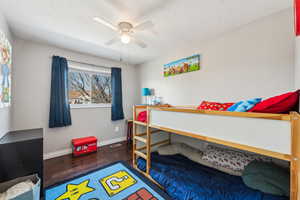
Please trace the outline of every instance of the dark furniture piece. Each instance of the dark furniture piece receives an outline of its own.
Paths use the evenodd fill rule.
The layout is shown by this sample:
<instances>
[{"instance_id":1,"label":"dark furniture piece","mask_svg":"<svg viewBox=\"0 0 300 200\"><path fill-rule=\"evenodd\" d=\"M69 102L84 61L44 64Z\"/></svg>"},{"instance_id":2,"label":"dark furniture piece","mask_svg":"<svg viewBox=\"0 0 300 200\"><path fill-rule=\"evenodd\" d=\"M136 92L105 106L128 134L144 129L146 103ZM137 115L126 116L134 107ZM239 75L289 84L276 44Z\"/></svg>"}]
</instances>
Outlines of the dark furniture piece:
<instances>
[{"instance_id":1,"label":"dark furniture piece","mask_svg":"<svg viewBox=\"0 0 300 200\"><path fill-rule=\"evenodd\" d=\"M132 139L133 125L133 120L126 120L127 124L127 145L130 145L132 143Z\"/></svg>"},{"instance_id":2,"label":"dark furniture piece","mask_svg":"<svg viewBox=\"0 0 300 200\"><path fill-rule=\"evenodd\" d=\"M41 179L41 184L43 181L43 129L34 129L30 130L23 130L11 132L8 133L0 139L0 183L6 181L20 177L34 174L38 174Z\"/></svg>"}]
</instances>

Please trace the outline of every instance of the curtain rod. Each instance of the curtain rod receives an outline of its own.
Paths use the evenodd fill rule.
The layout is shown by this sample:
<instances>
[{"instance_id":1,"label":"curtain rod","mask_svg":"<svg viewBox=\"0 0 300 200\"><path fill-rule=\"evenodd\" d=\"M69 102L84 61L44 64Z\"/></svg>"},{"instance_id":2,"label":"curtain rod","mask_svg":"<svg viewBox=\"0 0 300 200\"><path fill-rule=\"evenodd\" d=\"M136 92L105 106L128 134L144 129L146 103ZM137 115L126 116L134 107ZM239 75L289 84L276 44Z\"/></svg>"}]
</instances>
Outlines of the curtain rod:
<instances>
[{"instance_id":1,"label":"curtain rod","mask_svg":"<svg viewBox=\"0 0 300 200\"><path fill-rule=\"evenodd\" d=\"M88 65L98 67L104 68L111 69L111 67L102 66L94 64L83 62L70 59L65 58L68 60L66 61L68 61L80 64ZM51 57L50 57L51 59L53 58Z\"/></svg>"}]
</instances>

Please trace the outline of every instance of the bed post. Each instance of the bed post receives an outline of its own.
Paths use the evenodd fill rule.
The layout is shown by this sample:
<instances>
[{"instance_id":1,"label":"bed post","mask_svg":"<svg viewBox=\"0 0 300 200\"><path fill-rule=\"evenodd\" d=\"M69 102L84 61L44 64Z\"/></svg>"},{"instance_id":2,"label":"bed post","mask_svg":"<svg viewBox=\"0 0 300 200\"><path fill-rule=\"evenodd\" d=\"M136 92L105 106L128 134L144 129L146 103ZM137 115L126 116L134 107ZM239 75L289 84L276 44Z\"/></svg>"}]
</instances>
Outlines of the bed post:
<instances>
[{"instance_id":1,"label":"bed post","mask_svg":"<svg viewBox=\"0 0 300 200\"><path fill-rule=\"evenodd\" d=\"M132 153L133 163L133 167L137 168L136 167L136 153L135 155L136 147L136 142L134 138L135 138L136 134L136 124L134 122L136 118L136 108L137 107L133 106L133 122L132 137L133 139L132 140L133 144L132 142L133 146Z\"/></svg>"},{"instance_id":2,"label":"bed post","mask_svg":"<svg viewBox=\"0 0 300 200\"><path fill-rule=\"evenodd\" d=\"M146 168L146 172L149 176L150 175L151 159L151 131L149 126L150 120L150 110L148 106L147 107L147 127L146 125L147 141L146 148L147 154L146 152L147 158L146 162L147 164Z\"/></svg>"},{"instance_id":3,"label":"bed post","mask_svg":"<svg viewBox=\"0 0 300 200\"><path fill-rule=\"evenodd\" d=\"M291 118L291 142L292 150L291 148L292 156L290 166L290 193L290 199L293 200L300 200L299 189L300 183L299 185L300 177L299 175L300 171L300 159L299 161L300 155L300 117L299 113L295 112L290 112Z\"/></svg>"}]
</instances>

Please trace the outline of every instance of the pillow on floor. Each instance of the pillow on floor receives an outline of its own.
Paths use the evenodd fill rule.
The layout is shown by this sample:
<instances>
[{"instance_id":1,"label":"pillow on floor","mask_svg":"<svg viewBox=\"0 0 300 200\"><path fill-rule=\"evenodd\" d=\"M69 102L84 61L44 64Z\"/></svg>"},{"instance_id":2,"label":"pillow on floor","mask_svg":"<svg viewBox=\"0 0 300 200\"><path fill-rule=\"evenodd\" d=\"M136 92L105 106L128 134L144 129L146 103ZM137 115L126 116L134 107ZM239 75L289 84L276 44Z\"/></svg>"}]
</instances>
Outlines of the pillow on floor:
<instances>
[{"instance_id":1,"label":"pillow on floor","mask_svg":"<svg viewBox=\"0 0 300 200\"><path fill-rule=\"evenodd\" d=\"M242 176L242 171L239 171L233 170L229 168L214 164L215 163L207 162L209 161L202 159L204 158L198 158L197 160L193 160L193 161L205 166L212 168L225 173L228 174L235 176Z\"/></svg>"},{"instance_id":2,"label":"pillow on floor","mask_svg":"<svg viewBox=\"0 0 300 200\"><path fill-rule=\"evenodd\" d=\"M198 149L195 148L188 145L184 143L180 143L182 144L179 147L179 153L183 155L191 160L192 160L196 162L199 158L201 159L203 155L203 152Z\"/></svg>"},{"instance_id":3,"label":"pillow on floor","mask_svg":"<svg viewBox=\"0 0 300 200\"><path fill-rule=\"evenodd\" d=\"M203 152L195 148L190 146L183 143L174 143L174 144L162 146L158 147L158 153L161 155L171 155L180 154L188 158L193 161L205 166L216 169L223 172L231 175L240 176L242 175L242 172L240 171L231 170L230 168L222 167L223 166L214 165L214 164L202 159L203 157Z\"/></svg>"},{"instance_id":4,"label":"pillow on floor","mask_svg":"<svg viewBox=\"0 0 300 200\"><path fill-rule=\"evenodd\" d=\"M262 160L268 162L272 161L270 160L272 159L263 156L259 156L259 155L236 151L215 146L209 145L203 155L202 159L218 167L226 168L226 169L235 171L239 174L241 174L244 169L248 164L254 160Z\"/></svg>"},{"instance_id":5,"label":"pillow on floor","mask_svg":"<svg viewBox=\"0 0 300 200\"><path fill-rule=\"evenodd\" d=\"M157 150L160 155L170 155L181 154L187 157L202 157L203 153L203 152L197 149L183 143L173 143L173 144L161 146L160 147L159 146Z\"/></svg>"},{"instance_id":6,"label":"pillow on floor","mask_svg":"<svg viewBox=\"0 0 300 200\"><path fill-rule=\"evenodd\" d=\"M283 196L289 196L290 192L290 175L287 169L282 168L270 163L261 162L257 161L253 161L247 166L246 166L242 176L242 178L245 184L249 187L269 194Z\"/></svg>"},{"instance_id":7,"label":"pillow on floor","mask_svg":"<svg viewBox=\"0 0 300 200\"><path fill-rule=\"evenodd\" d=\"M262 100L261 98L255 98L253 99L252 99L241 101L233 105L227 109L227 111L244 112L245 112L249 110Z\"/></svg>"},{"instance_id":8,"label":"pillow on floor","mask_svg":"<svg viewBox=\"0 0 300 200\"><path fill-rule=\"evenodd\" d=\"M180 152L180 144L182 143L174 143L174 144L159 146L157 149L158 153L161 155L172 155L179 154Z\"/></svg>"}]
</instances>

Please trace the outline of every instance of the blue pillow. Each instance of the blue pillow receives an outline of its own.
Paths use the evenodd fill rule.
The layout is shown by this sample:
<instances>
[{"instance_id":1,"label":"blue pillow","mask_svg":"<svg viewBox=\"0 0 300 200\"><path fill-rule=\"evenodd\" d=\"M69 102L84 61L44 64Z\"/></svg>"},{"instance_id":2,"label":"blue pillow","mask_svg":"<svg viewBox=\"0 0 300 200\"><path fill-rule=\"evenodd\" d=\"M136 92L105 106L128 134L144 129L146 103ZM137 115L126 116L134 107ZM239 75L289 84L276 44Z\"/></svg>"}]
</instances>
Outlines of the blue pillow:
<instances>
[{"instance_id":1,"label":"blue pillow","mask_svg":"<svg viewBox=\"0 0 300 200\"><path fill-rule=\"evenodd\" d=\"M234 112L232 111L241 112L245 112L249 110L253 107L258 103L261 102L262 98L253 98L255 99L251 99L238 102L233 105L226 110L229 111Z\"/></svg>"}]
</instances>

